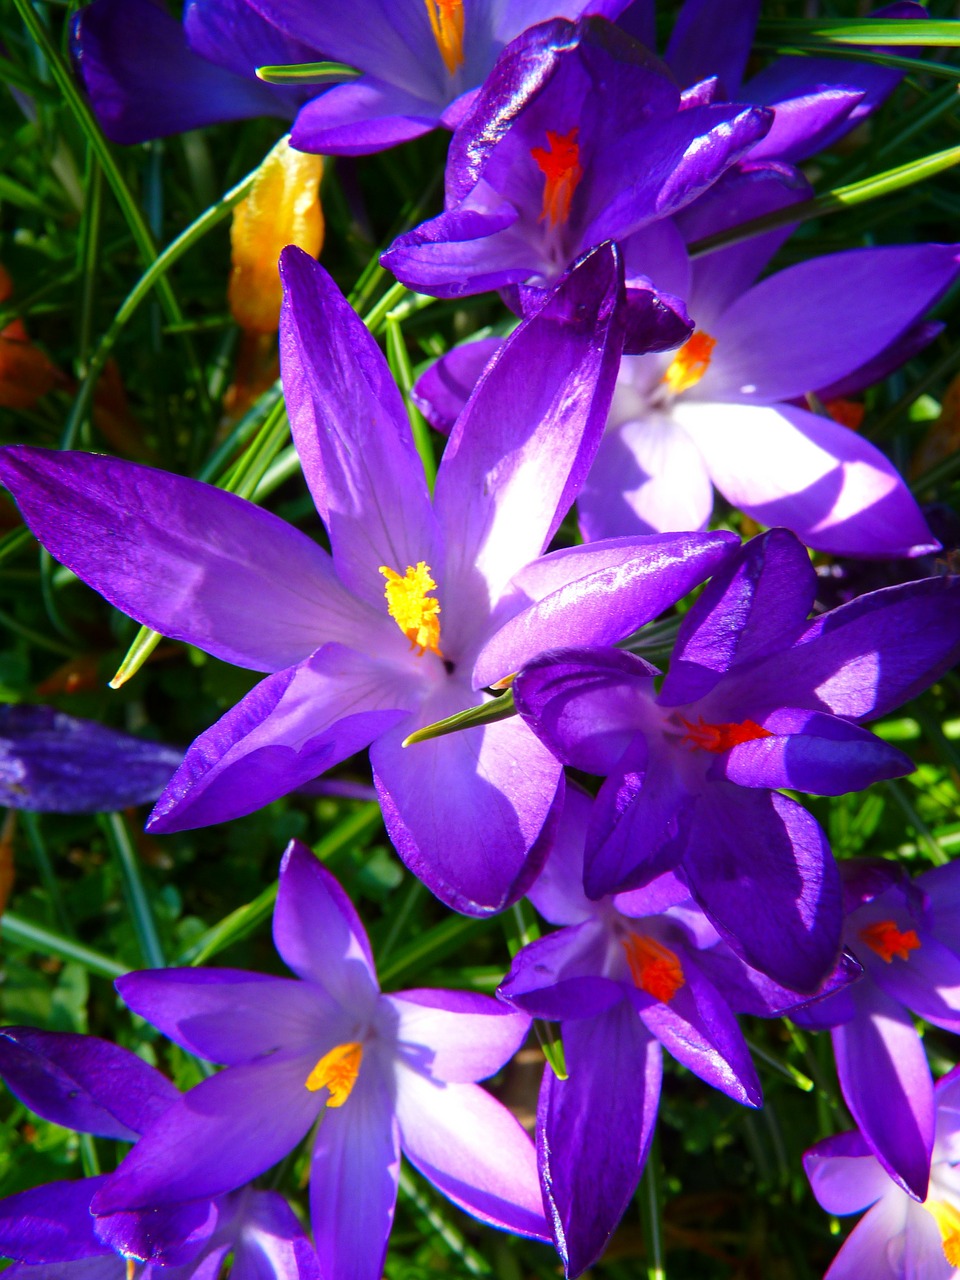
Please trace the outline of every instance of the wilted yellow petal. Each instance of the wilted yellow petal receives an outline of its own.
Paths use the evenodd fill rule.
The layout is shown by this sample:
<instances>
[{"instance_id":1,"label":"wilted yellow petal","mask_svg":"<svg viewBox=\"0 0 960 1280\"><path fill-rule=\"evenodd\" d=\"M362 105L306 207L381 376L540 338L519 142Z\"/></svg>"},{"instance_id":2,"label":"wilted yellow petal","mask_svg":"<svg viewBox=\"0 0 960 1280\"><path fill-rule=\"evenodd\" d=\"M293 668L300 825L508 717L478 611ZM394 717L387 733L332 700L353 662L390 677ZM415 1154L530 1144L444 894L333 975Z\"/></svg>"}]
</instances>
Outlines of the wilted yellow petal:
<instances>
[{"instance_id":1,"label":"wilted yellow petal","mask_svg":"<svg viewBox=\"0 0 960 1280\"><path fill-rule=\"evenodd\" d=\"M231 231L232 269L228 294L231 311L238 324L245 329L266 333L274 332L278 326L281 302L281 289L277 264L281 250L287 245L295 244L313 257L318 256L323 242L324 225L318 190L322 174L322 157L293 150L285 136L268 154L261 165L249 196L234 208Z\"/></svg>"}]
</instances>

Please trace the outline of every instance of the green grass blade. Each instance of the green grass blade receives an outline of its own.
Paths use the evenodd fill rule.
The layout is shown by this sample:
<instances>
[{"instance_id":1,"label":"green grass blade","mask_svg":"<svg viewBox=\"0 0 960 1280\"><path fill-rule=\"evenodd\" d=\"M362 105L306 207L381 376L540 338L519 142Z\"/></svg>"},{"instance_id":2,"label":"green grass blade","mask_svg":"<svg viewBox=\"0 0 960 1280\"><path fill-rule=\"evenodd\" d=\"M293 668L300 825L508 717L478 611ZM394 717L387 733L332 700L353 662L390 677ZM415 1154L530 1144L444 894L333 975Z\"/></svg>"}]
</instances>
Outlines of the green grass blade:
<instances>
[{"instance_id":1,"label":"green grass blade","mask_svg":"<svg viewBox=\"0 0 960 1280\"><path fill-rule=\"evenodd\" d=\"M470 708L415 731L406 738L402 745L408 747L424 741L440 737L469 728L496 722L517 714L512 691L508 690L504 694L477 707Z\"/></svg>"},{"instance_id":2,"label":"green grass blade","mask_svg":"<svg viewBox=\"0 0 960 1280\"><path fill-rule=\"evenodd\" d=\"M336 84L346 83L360 78L363 73L350 65L331 61L321 61L308 63L280 65L266 65L256 68L256 76L267 84L285 86Z\"/></svg>"},{"instance_id":3,"label":"green grass blade","mask_svg":"<svg viewBox=\"0 0 960 1280\"><path fill-rule=\"evenodd\" d=\"M120 813L100 815L100 822L119 866L124 889L124 893L137 937L140 951L145 964L151 968L165 968L166 962L146 888L142 881L139 858L132 842L126 822Z\"/></svg>"},{"instance_id":4,"label":"green grass blade","mask_svg":"<svg viewBox=\"0 0 960 1280\"><path fill-rule=\"evenodd\" d=\"M800 37L847 45L930 46L951 47L960 46L960 22L947 19L929 19L917 20L869 18L854 20L803 19L775 20L761 20L758 26L758 36L770 39L795 40Z\"/></svg>"},{"instance_id":5,"label":"green grass blade","mask_svg":"<svg viewBox=\"0 0 960 1280\"><path fill-rule=\"evenodd\" d=\"M43 956L53 956L66 962L78 963L93 973L112 980L128 972L127 967L96 951L53 932L33 922L5 911L0 922L0 935L6 943L23 947Z\"/></svg>"}]
</instances>

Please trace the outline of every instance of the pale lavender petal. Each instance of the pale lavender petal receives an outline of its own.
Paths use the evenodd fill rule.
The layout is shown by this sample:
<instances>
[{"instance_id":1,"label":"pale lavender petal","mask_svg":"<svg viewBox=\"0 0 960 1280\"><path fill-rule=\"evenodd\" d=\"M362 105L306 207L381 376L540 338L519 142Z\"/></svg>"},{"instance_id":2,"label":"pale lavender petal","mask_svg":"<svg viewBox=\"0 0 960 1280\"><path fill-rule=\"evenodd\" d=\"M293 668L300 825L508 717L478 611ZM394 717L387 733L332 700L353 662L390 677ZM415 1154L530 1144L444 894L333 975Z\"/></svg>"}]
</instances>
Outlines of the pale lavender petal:
<instances>
[{"instance_id":1,"label":"pale lavender petal","mask_svg":"<svg viewBox=\"0 0 960 1280\"><path fill-rule=\"evenodd\" d=\"M955 1033L960 1033L960 957L956 952L956 926L954 922L949 941L952 945L945 945L925 930L920 931L920 948L909 953L908 962L895 958L886 964L878 958L876 964L867 962L872 978L884 992L925 1020Z\"/></svg>"},{"instance_id":2,"label":"pale lavender petal","mask_svg":"<svg viewBox=\"0 0 960 1280\"><path fill-rule=\"evenodd\" d=\"M397 1071L397 1110L403 1153L437 1189L470 1214L493 1226L538 1239L548 1239L548 1229L544 1219L533 1143L513 1115L482 1088L470 1083L441 1084L398 1064Z\"/></svg>"},{"instance_id":3,"label":"pale lavender petal","mask_svg":"<svg viewBox=\"0 0 960 1280\"><path fill-rule=\"evenodd\" d=\"M803 1154L804 1169L817 1201L826 1212L840 1216L860 1212L879 1199L890 1189L890 1181L859 1132L855 1130L826 1138Z\"/></svg>"},{"instance_id":4,"label":"pale lavender petal","mask_svg":"<svg viewBox=\"0 0 960 1280\"><path fill-rule=\"evenodd\" d=\"M191 643L226 661L264 671L276 671L302 659L326 641L358 642L376 621L338 585L324 551L294 527L249 502L209 485L114 458L16 446L0 451L0 477L17 499L25 519L45 548L114 605L163 635Z\"/></svg>"},{"instance_id":5,"label":"pale lavender petal","mask_svg":"<svg viewBox=\"0 0 960 1280\"><path fill-rule=\"evenodd\" d=\"M682 85L691 84L711 75L719 76L726 97L736 97L750 53L760 9L759 0L744 0L733 7L721 0L686 0L676 21L665 55L666 60Z\"/></svg>"},{"instance_id":6,"label":"pale lavender petal","mask_svg":"<svg viewBox=\"0 0 960 1280\"><path fill-rule=\"evenodd\" d=\"M538 1105L537 1142L541 1182L557 1248L568 1276L577 1276L601 1255L635 1191L653 1136L661 1084L661 1051L626 1000L621 1000L614 1009L563 1027L568 1080L560 1081L546 1065Z\"/></svg>"},{"instance_id":7,"label":"pale lavender petal","mask_svg":"<svg viewBox=\"0 0 960 1280\"><path fill-rule=\"evenodd\" d=\"M380 349L325 270L304 252L289 246L281 256L280 267L284 288L280 333L281 369L294 440L316 505L328 528L337 572L345 585L385 615L383 581L378 568L384 564L401 574L421 560L438 569L440 548L421 461L415 449L403 403Z\"/></svg>"},{"instance_id":8,"label":"pale lavender petal","mask_svg":"<svg viewBox=\"0 0 960 1280\"><path fill-rule=\"evenodd\" d=\"M824 417L791 405L698 403L691 401L676 405L675 414L699 446L714 484L732 504L763 524L790 527L808 546L836 554L872 558L921 555L939 549L917 504L896 469L874 445L856 433Z\"/></svg>"},{"instance_id":9,"label":"pale lavender petal","mask_svg":"<svg viewBox=\"0 0 960 1280\"><path fill-rule=\"evenodd\" d=\"M901 1264L903 1260L904 1235L910 1202L901 1194L891 1192L880 1200L854 1228L827 1272L823 1280L862 1280L868 1276L873 1280L906 1280L906 1273ZM922 1280L950 1280L954 1272L948 1267L942 1274L925 1276Z\"/></svg>"},{"instance_id":10,"label":"pale lavender petal","mask_svg":"<svg viewBox=\"0 0 960 1280\"><path fill-rule=\"evenodd\" d=\"M433 1079L447 1082L472 1083L495 1074L520 1048L529 1029L529 1017L487 997L473 992L418 989L383 997L397 1016L396 1034L400 1059L415 1070L429 1074Z\"/></svg>"},{"instance_id":11,"label":"pale lavender petal","mask_svg":"<svg viewBox=\"0 0 960 1280\"><path fill-rule=\"evenodd\" d=\"M584 845L593 799L578 785L568 781L565 791L564 805L555 841L546 863L527 896L540 915L552 925L579 924L595 915L595 905L588 900L582 891Z\"/></svg>"},{"instance_id":12,"label":"pale lavender petal","mask_svg":"<svg viewBox=\"0 0 960 1280\"><path fill-rule=\"evenodd\" d=\"M909 1193L922 1201L927 1193L935 1125L933 1084L922 1043L906 1010L869 984L861 984L850 991L858 1007L858 1016L832 1031L838 1075L846 1104L873 1152L892 1178Z\"/></svg>"},{"instance_id":13,"label":"pale lavender petal","mask_svg":"<svg viewBox=\"0 0 960 1280\"><path fill-rule=\"evenodd\" d=\"M319 1262L302 1226L285 1199L275 1192L256 1192L244 1203L242 1226L234 1247L235 1256L231 1274L232 1280L321 1280Z\"/></svg>"},{"instance_id":14,"label":"pale lavender petal","mask_svg":"<svg viewBox=\"0 0 960 1280\"><path fill-rule=\"evenodd\" d=\"M452 349L432 365L418 378L411 391L411 397L432 426L445 435L449 434L487 364L495 353L503 346L504 338L489 337L465 343Z\"/></svg>"},{"instance_id":15,"label":"pale lavender petal","mask_svg":"<svg viewBox=\"0 0 960 1280\"><path fill-rule=\"evenodd\" d=\"M0 1256L28 1264L56 1263L60 1266L83 1258L107 1255L113 1251L96 1239L90 1214L90 1199L106 1180L104 1176L73 1181L58 1181L43 1185L0 1200Z\"/></svg>"},{"instance_id":16,"label":"pale lavender petal","mask_svg":"<svg viewBox=\"0 0 960 1280\"><path fill-rule=\"evenodd\" d=\"M117 980L116 987L127 1006L192 1054L225 1065L234 1065L278 1052L309 1053L319 1041L329 1038L330 1017L338 1012L337 1006L313 984L234 969L174 968L130 973Z\"/></svg>"},{"instance_id":17,"label":"pale lavender petal","mask_svg":"<svg viewBox=\"0 0 960 1280\"><path fill-rule=\"evenodd\" d=\"M406 708L417 700L404 673L336 644L326 645L305 661L268 677L193 743L148 820L148 829L158 832L181 830L223 821L249 813L300 786L360 750L406 717Z\"/></svg>"},{"instance_id":18,"label":"pale lavender petal","mask_svg":"<svg viewBox=\"0 0 960 1280\"><path fill-rule=\"evenodd\" d=\"M365 155L394 146L432 130L440 123L441 105L372 76L364 76L348 84L338 85L313 98L300 109L291 131L291 144L299 150L322 154Z\"/></svg>"}]
</instances>

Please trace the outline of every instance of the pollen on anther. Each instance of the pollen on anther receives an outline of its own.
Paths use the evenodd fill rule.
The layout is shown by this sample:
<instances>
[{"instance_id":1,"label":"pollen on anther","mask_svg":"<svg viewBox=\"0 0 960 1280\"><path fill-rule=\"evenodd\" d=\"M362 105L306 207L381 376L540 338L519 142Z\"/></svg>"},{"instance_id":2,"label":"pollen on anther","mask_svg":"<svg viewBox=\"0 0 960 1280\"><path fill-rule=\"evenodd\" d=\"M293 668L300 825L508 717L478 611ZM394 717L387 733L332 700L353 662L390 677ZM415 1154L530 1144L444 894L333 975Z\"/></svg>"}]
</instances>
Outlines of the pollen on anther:
<instances>
[{"instance_id":1,"label":"pollen on anther","mask_svg":"<svg viewBox=\"0 0 960 1280\"><path fill-rule=\"evenodd\" d=\"M547 220L552 228L565 223L569 217L572 200L584 172L580 164L577 127L562 135L549 129L546 134L548 146L531 148L530 154L545 178L540 221Z\"/></svg>"},{"instance_id":2,"label":"pollen on anther","mask_svg":"<svg viewBox=\"0 0 960 1280\"><path fill-rule=\"evenodd\" d=\"M416 566L408 566L403 576L387 566L380 566L379 571L387 580L385 590L388 612L411 643L411 647L419 650L418 656L422 656L428 648L439 657L444 658L439 646L440 636L440 601L427 593L436 587L428 565L421 560Z\"/></svg>"},{"instance_id":3,"label":"pollen on anther","mask_svg":"<svg viewBox=\"0 0 960 1280\"><path fill-rule=\"evenodd\" d=\"M885 963L890 964L895 956L905 961L909 959L909 953L920 948L921 943L915 930L900 931L894 921L889 919L876 922L860 930L859 935L862 941L874 951Z\"/></svg>"},{"instance_id":4,"label":"pollen on anther","mask_svg":"<svg viewBox=\"0 0 960 1280\"><path fill-rule=\"evenodd\" d=\"M621 940L634 984L662 1003L667 1003L685 983L681 961L674 951L651 937L633 933Z\"/></svg>"},{"instance_id":5,"label":"pollen on anther","mask_svg":"<svg viewBox=\"0 0 960 1280\"><path fill-rule=\"evenodd\" d=\"M940 1232L942 1247L945 1259L950 1266L956 1268L960 1267L960 1210L948 1201L927 1199L923 1205L933 1216Z\"/></svg>"},{"instance_id":6,"label":"pollen on anther","mask_svg":"<svg viewBox=\"0 0 960 1280\"><path fill-rule=\"evenodd\" d=\"M332 1108L338 1108L346 1102L356 1082L360 1070L363 1053L362 1044L355 1042L348 1042L336 1046L319 1059L305 1082L306 1088L312 1092L325 1088L329 1094L326 1106Z\"/></svg>"},{"instance_id":7,"label":"pollen on anther","mask_svg":"<svg viewBox=\"0 0 960 1280\"><path fill-rule=\"evenodd\" d=\"M465 23L463 9L463 0L425 0L432 32L448 74L453 75L465 63L463 46Z\"/></svg>"},{"instance_id":8,"label":"pollen on anther","mask_svg":"<svg viewBox=\"0 0 960 1280\"><path fill-rule=\"evenodd\" d=\"M675 354L662 379L672 393L676 395L693 387L703 378L710 364L716 340L706 332L697 330Z\"/></svg>"}]
</instances>

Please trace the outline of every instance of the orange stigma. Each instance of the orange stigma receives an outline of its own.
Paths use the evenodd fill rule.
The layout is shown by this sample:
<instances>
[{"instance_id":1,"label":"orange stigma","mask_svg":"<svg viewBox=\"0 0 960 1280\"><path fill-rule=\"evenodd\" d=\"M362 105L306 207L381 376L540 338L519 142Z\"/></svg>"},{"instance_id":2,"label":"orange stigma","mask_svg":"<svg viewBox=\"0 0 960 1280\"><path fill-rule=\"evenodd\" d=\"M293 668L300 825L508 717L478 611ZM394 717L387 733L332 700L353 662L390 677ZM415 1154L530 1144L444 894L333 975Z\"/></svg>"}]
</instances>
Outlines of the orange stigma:
<instances>
[{"instance_id":1,"label":"orange stigma","mask_svg":"<svg viewBox=\"0 0 960 1280\"><path fill-rule=\"evenodd\" d=\"M463 41L464 37L464 25L463 0L425 0L429 20L434 37L448 74L452 76L464 63Z\"/></svg>"},{"instance_id":2,"label":"orange stigma","mask_svg":"<svg viewBox=\"0 0 960 1280\"><path fill-rule=\"evenodd\" d=\"M866 409L862 403L847 398L836 398L826 402L824 406L829 417L840 425L854 431L859 430L865 417Z\"/></svg>"},{"instance_id":3,"label":"orange stigma","mask_svg":"<svg viewBox=\"0 0 960 1280\"><path fill-rule=\"evenodd\" d=\"M441 608L438 600L427 593L436 587L436 582L432 579L429 566L421 560L416 566L408 566L404 577L387 566L380 566L379 571L387 580L385 595L389 614L411 642L411 648L418 648L420 658L428 648L439 657L444 657L439 647L440 633L439 615Z\"/></svg>"},{"instance_id":4,"label":"orange stigma","mask_svg":"<svg viewBox=\"0 0 960 1280\"><path fill-rule=\"evenodd\" d=\"M676 953L653 938L633 933L621 940L634 984L662 1003L667 1003L685 983L682 965Z\"/></svg>"},{"instance_id":5,"label":"orange stigma","mask_svg":"<svg viewBox=\"0 0 960 1280\"><path fill-rule=\"evenodd\" d=\"M720 754L742 743L773 736L771 732L749 719L739 723L726 723L714 724L706 723L701 716L696 725L680 716L680 722L685 728L684 740L694 749L703 749L716 754Z\"/></svg>"},{"instance_id":6,"label":"orange stigma","mask_svg":"<svg viewBox=\"0 0 960 1280\"><path fill-rule=\"evenodd\" d=\"M329 1095L326 1105L332 1108L340 1107L346 1102L356 1082L362 1061L363 1049L361 1043L349 1042L334 1047L318 1061L305 1082L306 1088L312 1092L327 1088Z\"/></svg>"},{"instance_id":7,"label":"orange stigma","mask_svg":"<svg viewBox=\"0 0 960 1280\"><path fill-rule=\"evenodd\" d=\"M960 1211L950 1202L943 1200L926 1200L923 1205L933 1216L940 1232L943 1251L947 1263L954 1268L960 1267Z\"/></svg>"},{"instance_id":8,"label":"orange stigma","mask_svg":"<svg viewBox=\"0 0 960 1280\"><path fill-rule=\"evenodd\" d=\"M584 172L579 162L578 129L573 127L565 136L551 130L546 131L548 148L534 147L530 153L545 178L540 221L547 220L551 227L567 222L573 197Z\"/></svg>"},{"instance_id":9,"label":"orange stigma","mask_svg":"<svg viewBox=\"0 0 960 1280\"><path fill-rule=\"evenodd\" d=\"M699 383L709 367L716 340L708 334L699 330L694 332L684 345L677 351L662 380L675 396Z\"/></svg>"},{"instance_id":10,"label":"orange stigma","mask_svg":"<svg viewBox=\"0 0 960 1280\"><path fill-rule=\"evenodd\" d=\"M905 961L909 958L909 953L920 948L921 944L917 934L914 930L900 931L893 920L883 920L861 929L858 934L862 941L887 963L891 963L894 955Z\"/></svg>"}]
</instances>

